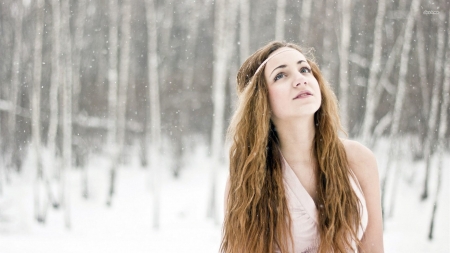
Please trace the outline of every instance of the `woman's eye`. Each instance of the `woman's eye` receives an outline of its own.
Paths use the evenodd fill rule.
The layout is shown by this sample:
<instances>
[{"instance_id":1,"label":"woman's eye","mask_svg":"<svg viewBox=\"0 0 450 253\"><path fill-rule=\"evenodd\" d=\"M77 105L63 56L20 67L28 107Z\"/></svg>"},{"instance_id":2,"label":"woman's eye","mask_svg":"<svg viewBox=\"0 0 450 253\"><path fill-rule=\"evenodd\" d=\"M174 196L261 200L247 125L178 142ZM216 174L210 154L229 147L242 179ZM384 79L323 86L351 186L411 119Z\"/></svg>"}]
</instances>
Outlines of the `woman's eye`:
<instances>
[{"instance_id":1,"label":"woman's eye","mask_svg":"<svg viewBox=\"0 0 450 253\"><path fill-rule=\"evenodd\" d=\"M307 67L302 67L300 70L301 73L311 73L311 69Z\"/></svg>"},{"instance_id":2,"label":"woman's eye","mask_svg":"<svg viewBox=\"0 0 450 253\"><path fill-rule=\"evenodd\" d=\"M286 75L283 73L279 73L274 77L274 81L276 81L280 79Z\"/></svg>"}]
</instances>

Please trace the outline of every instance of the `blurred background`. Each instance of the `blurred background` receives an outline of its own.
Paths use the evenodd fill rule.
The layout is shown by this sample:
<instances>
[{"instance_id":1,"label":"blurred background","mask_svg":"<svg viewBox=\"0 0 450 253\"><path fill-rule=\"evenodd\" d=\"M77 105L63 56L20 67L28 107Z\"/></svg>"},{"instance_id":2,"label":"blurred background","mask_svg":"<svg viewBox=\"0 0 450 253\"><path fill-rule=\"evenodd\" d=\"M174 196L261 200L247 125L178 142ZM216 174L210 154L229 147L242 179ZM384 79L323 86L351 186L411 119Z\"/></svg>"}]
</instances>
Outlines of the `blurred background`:
<instances>
[{"instance_id":1,"label":"blurred background","mask_svg":"<svg viewBox=\"0 0 450 253\"><path fill-rule=\"evenodd\" d=\"M236 73L243 61L257 49L275 39L296 43L312 54L338 97L342 122L350 138L358 140L373 150L378 160L384 217L385 252L450 252L449 130L450 40L450 3L443 1L415 0L344 0L340 1L284 0L193 0L179 1L157 0L5 0L0 3L0 244L3 252L217 252L219 248L223 208L223 191L227 173L227 155L226 130L236 102Z\"/></svg>"}]
</instances>

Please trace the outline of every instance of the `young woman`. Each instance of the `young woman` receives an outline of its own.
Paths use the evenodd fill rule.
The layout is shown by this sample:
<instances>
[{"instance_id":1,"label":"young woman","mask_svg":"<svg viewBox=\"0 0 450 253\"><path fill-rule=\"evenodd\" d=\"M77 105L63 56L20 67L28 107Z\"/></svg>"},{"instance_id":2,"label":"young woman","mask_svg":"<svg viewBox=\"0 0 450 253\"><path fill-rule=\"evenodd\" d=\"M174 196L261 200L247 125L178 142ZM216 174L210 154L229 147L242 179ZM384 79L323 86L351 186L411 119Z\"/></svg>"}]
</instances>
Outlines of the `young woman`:
<instances>
[{"instance_id":1,"label":"young woman","mask_svg":"<svg viewBox=\"0 0 450 253\"><path fill-rule=\"evenodd\" d=\"M272 42L257 51L244 62L237 75L239 103L229 128L228 136L231 143L230 155L230 173L225 195L225 216L221 252L233 253L304 252L383 252L382 224L379 179L376 161L372 152L357 142L338 138L338 132L341 128L335 96L321 74L316 64L305 56L297 45L283 42Z\"/></svg>"}]
</instances>

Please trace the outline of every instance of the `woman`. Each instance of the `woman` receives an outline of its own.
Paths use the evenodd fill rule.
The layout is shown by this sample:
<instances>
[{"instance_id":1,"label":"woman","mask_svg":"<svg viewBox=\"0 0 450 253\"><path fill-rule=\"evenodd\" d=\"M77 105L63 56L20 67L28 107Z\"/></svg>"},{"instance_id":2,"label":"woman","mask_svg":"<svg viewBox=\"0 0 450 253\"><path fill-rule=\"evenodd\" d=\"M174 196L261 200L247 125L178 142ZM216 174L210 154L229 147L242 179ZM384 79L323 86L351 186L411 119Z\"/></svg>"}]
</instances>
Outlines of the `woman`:
<instances>
[{"instance_id":1,"label":"woman","mask_svg":"<svg viewBox=\"0 0 450 253\"><path fill-rule=\"evenodd\" d=\"M336 99L314 62L306 58L297 45L283 42L272 42L257 51L244 62L237 75L239 102L228 132L231 143L230 156L230 173L225 195L225 216L221 252L284 252L383 252L382 225L379 182L376 161L372 152L357 142L339 139L338 132L341 128Z\"/></svg>"}]
</instances>

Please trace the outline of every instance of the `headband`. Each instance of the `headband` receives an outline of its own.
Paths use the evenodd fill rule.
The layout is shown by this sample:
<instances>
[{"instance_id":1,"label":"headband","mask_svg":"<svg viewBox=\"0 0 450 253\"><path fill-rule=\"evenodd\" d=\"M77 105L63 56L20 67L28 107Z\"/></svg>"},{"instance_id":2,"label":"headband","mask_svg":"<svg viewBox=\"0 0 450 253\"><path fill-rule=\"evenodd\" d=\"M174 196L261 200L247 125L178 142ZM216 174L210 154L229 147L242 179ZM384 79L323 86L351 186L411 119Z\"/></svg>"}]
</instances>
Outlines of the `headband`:
<instances>
[{"instance_id":1,"label":"headband","mask_svg":"<svg viewBox=\"0 0 450 253\"><path fill-rule=\"evenodd\" d=\"M255 72L254 76L258 73L269 60L275 56L284 52L292 50L294 51L298 51L298 50L291 48L288 48L284 49L274 54L273 54L270 56L264 61L263 61Z\"/></svg>"}]
</instances>

